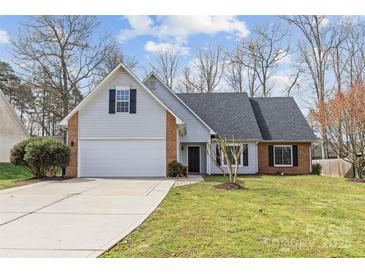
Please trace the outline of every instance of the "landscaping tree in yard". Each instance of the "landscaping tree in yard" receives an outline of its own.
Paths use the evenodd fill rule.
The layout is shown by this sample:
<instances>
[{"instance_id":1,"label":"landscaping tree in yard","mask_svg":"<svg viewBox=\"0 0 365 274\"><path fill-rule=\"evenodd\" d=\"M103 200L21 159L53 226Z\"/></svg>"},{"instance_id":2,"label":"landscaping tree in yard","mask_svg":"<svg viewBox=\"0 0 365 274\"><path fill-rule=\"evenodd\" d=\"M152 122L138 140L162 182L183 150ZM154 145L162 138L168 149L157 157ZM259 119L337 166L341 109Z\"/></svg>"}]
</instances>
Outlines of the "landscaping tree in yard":
<instances>
[{"instance_id":1,"label":"landscaping tree in yard","mask_svg":"<svg viewBox=\"0 0 365 274\"><path fill-rule=\"evenodd\" d=\"M346 92L338 91L333 98L326 102L323 102L317 105L316 109L312 110L314 119L322 125L328 133L328 140L330 145L337 154L345 155L344 159L352 164L353 164L356 178L360 178L365 170L365 85L363 82L359 82Z\"/></svg>"},{"instance_id":2,"label":"landscaping tree in yard","mask_svg":"<svg viewBox=\"0 0 365 274\"><path fill-rule=\"evenodd\" d=\"M225 137L219 137L213 140L210 144L208 153L211 160L217 168L219 168L223 175L226 176L226 172L225 167L227 167L229 182L225 183L220 186L223 188L241 188L241 186L236 182L238 171L239 166L243 152L247 149L247 145L239 142L234 139L235 138L229 139Z\"/></svg>"}]
</instances>

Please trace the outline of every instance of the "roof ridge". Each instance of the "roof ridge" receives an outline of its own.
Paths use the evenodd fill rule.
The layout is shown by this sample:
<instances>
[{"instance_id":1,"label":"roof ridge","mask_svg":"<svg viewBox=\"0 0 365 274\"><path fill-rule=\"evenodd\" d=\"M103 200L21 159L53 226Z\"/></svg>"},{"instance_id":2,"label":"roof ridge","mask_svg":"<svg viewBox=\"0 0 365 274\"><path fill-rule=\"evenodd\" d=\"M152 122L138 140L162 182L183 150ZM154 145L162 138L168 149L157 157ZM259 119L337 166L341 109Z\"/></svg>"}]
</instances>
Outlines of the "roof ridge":
<instances>
[{"instance_id":1,"label":"roof ridge","mask_svg":"<svg viewBox=\"0 0 365 274\"><path fill-rule=\"evenodd\" d=\"M294 97L292 96L275 96L271 97L248 97L251 99L265 99L263 100L268 99L273 99L275 98L280 99L278 98L282 99L286 98L290 98L294 99Z\"/></svg>"}]
</instances>

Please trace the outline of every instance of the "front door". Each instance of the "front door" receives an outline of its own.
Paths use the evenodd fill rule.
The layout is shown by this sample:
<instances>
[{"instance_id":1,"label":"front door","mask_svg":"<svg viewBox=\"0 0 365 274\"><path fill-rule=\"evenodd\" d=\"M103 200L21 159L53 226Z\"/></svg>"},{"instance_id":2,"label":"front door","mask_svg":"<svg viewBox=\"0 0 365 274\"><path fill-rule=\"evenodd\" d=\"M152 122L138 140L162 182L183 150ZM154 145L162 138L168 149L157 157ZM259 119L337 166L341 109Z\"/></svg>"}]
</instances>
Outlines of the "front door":
<instances>
[{"instance_id":1,"label":"front door","mask_svg":"<svg viewBox=\"0 0 365 274\"><path fill-rule=\"evenodd\" d=\"M199 173L200 171L200 147L198 146L189 146L188 149L188 172L191 173Z\"/></svg>"}]
</instances>

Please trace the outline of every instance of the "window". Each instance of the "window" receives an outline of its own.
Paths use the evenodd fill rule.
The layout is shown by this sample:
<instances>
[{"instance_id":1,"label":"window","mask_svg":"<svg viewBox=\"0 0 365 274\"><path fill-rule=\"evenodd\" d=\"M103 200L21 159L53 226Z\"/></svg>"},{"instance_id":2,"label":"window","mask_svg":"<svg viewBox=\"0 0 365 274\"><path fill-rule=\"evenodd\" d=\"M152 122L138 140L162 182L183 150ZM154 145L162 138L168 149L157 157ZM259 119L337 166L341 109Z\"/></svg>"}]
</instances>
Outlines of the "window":
<instances>
[{"instance_id":1,"label":"window","mask_svg":"<svg viewBox=\"0 0 365 274\"><path fill-rule=\"evenodd\" d=\"M116 97L116 112L129 112L129 96L130 98L129 90L117 90Z\"/></svg>"},{"instance_id":2,"label":"window","mask_svg":"<svg viewBox=\"0 0 365 274\"><path fill-rule=\"evenodd\" d=\"M274 146L274 166L291 166L293 165L292 156L292 146L290 145L283 145L279 146Z\"/></svg>"},{"instance_id":3,"label":"window","mask_svg":"<svg viewBox=\"0 0 365 274\"><path fill-rule=\"evenodd\" d=\"M237 165L236 164L236 162L233 155L234 153L235 147L233 146L228 146L227 154L229 159L233 166ZM242 152L240 156L238 159L238 165L240 166L242 162ZM226 166L227 164L227 162L225 158L224 163ZM235 148L238 149L238 147ZM223 156L223 153L222 154Z\"/></svg>"}]
</instances>

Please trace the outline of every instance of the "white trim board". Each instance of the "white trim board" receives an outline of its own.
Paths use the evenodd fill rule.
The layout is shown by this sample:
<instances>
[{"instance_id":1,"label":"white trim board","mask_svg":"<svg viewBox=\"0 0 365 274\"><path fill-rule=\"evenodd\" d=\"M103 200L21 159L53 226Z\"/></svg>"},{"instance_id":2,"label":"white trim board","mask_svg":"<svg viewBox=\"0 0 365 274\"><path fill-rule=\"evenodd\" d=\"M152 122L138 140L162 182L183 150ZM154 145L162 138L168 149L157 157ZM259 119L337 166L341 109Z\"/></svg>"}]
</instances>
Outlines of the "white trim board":
<instances>
[{"instance_id":1,"label":"white trim board","mask_svg":"<svg viewBox=\"0 0 365 274\"><path fill-rule=\"evenodd\" d=\"M79 140L166 140L166 138L164 137L80 137Z\"/></svg>"}]
</instances>

